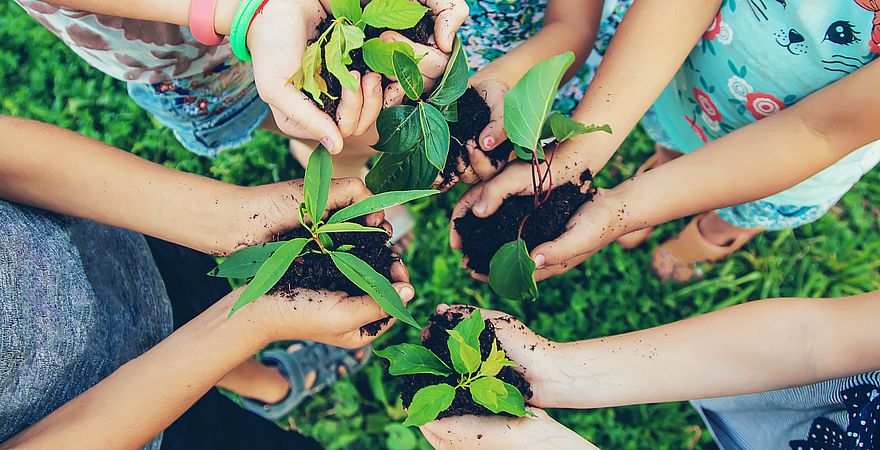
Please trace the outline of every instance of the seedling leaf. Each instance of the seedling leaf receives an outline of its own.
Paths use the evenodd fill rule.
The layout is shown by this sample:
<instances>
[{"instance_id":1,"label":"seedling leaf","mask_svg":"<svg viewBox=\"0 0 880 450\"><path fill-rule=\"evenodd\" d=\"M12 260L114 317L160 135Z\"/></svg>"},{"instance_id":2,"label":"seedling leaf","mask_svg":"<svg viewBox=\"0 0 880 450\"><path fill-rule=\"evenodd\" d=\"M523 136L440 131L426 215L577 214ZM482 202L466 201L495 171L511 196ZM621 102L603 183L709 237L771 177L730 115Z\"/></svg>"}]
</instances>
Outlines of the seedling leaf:
<instances>
[{"instance_id":1,"label":"seedling leaf","mask_svg":"<svg viewBox=\"0 0 880 450\"><path fill-rule=\"evenodd\" d=\"M367 41L363 45L363 58L368 67L375 72L391 77L395 76L392 60L393 51L399 51L414 59L415 55L412 47L404 42L397 41L385 42L376 37Z\"/></svg>"},{"instance_id":2,"label":"seedling leaf","mask_svg":"<svg viewBox=\"0 0 880 450\"><path fill-rule=\"evenodd\" d=\"M498 349L497 345L497 341L493 340L490 354L482 364L479 373L481 376L492 377L496 376L504 366L515 366L516 364L512 361L506 358L505 353L503 350Z\"/></svg>"},{"instance_id":3,"label":"seedling leaf","mask_svg":"<svg viewBox=\"0 0 880 450\"><path fill-rule=\"evenodd\" d=\"M481 357L479 347L475 348L468 343L461 333L454 329L446 331L451 335L447 342L451 357L451 360L456 371L461 374L469 374L479 370L481 363Z\"/></svg>"},{"instance_id":4,"label":"seedling leaf","mask_svg":"<svg viewBox=\"0 0 880 450\"><path fill-rule=\"evenodd\" d=\"M373 298L382 309L393 317L418 329L422 328L407 310L398 293L387 279L372 268L369 264L349 253L334 251L329 253L335 265L347 278Z\"/></svg>"},{"instance_id":5,"label":"seedling leaf","mask_svg":"<svg viewBox=\"0 0 880 450\"><path fill-rule=\"evenodd\" d=\"M384 28L396 30L402 30L414 27L421 19L429 9L426 7L414 1L408 0L374 0L367 4L363 11L362 20L369 25L375 28Z\"/></svg>"},{"instance_id":6,"label":"seedling leaf","mask_svg":"<svg viewBox=\"0 0 880 450\"><path fill-rule=\"evenodd\" d=\"M383 210L390 207L407 203L414 200L434 195L441 191L436 190L414 190L410 191L396 191L383 193L374 195L342 209L333 214L327 221L328 225L349 220L355 218Z\"/></svg>"},{"instance_id":7,"label":"seedling leaf","mask_svg":"<svg viewBox=\"0 0 880 450\"><path fill-rule=\"evenodd\" d=\"M406 95L413 100L418 100L421 95L424 88L424 80L414 59L405 53L393 49L392 54L392 65L394 73Z\"/></svg>"},{"instance_id":8,"label":"seedling leaf","mask_svg":"<svg viewBox=\"0 0 880 450\"><path fill-rule=\"evenodd\" d=\"M431 374L441 376L449 376L453 371L438 357L432 352L423 346L406 343L401 344L387 347L381 350L374 350L375 354L380 357L385 358L390 362L389 373L396 376L402 375L419 374Z\"/></svg>"},{"instance_id":9,"label":"seedling leaf","mask_svg":"<svg viewBox=\"0 0 880 450\"><path fill-rule=\"evenodd\" d=\"M370 191L377 193L397 190L416 189L425 189L431 187L438 174L437 170L427 158L426 152L413 149L406 153L393 154L384 152L367 175L365 181Z\"/></svg>"},{"instance_id":10,"label":"seedling leaf","mask_svg":"<svg viewBox=\"0 0 880 450\"><path fill-rule=\"evenodd\" d=\"M502 246L495 254L490 262L489 279L490 286L499 295L506 298L517 300L533 300L537 298L538 292L534 276L535 264L529 255L525 241L518 239Z\"/></svg>"},{"instance_id":11,"label":"seedling leaf","mask_svg":"<svg viewBox=\"0 0 880 450\"><path fill-rule=\"evenodd\" d=\"M218 277L233 278L249 278L254 276L262 265L284 242L271 242L247 247L238 250L229 256L207 275Z\"/></svg>"},{"instance_id":12,"label":"seedling leaf","mask_svg":"<svg viewBox=\"0 0 880 450\"><path fill-rule=\"evenodd\" d=\"M331 0L331 10L334 17L338 19L341 18L345 18L354 23L360 21L362 16L363 11L359 0Z\"/></svg>"},{"instance_id":13,"label":"seedling leaf","mask_svg":"<svg viewBox=\"0 0 880 450\"><path fill-rule=\"evenodd\" d=\"M317 223L321 218L325 210L329 194L332 174L332 159L326 148L322 145L318 145L309 158L306 169L304 179L304 202L308 213L312 222Z\"/></svg>"},{"instance_id":14,"label":"seedling leaf","mask_svg":"<svg viewBox=\"0 0 880 450\"><path fill-rule=\"evenodd\" d=\"M499 402L500 398L507 396L507 392L503 382L497 378L491 377L484 377L477 379L471 383L469 387L471 394L473 400L477 403L484 406L495 414L500 410Z\"/></svg>"},{"instance_id":15,"label":"seedling leaf","mask_svg":"<svg viewBox=\"0 0 880 450\"><path fill-rule=\"evenodd\" d=\"M527 149L533 149L538 146L541 135L543 124L548 115L560 82L566 70L574 60L574 54L570 51L542 61L530 69L516 85L505 95L504 104L504 127L511 142Z\"/></svg>"},{"instance_id":16,"label":"seedling leaf","mask_svg":"<svg viewBox=\"0 0 880 450\"><path fill-rule=\"evenodd\" d=\"M549 132L558 142L562 142L578 135L600 131L608 133L612 132L610 125L587 125L573 120L567 116L558 112L553 112L547 120L544 126L545 130L542 134L546 135L549 127Z\"/></svg>"},{"instance_id":17,"label":"seedling leaf","mask_svg":"<svg viewBox=\"0 0 880 450\"><path fill-rule=\"evenodd\" d=\"M421 103L418 108L419 114L421 133L422 133L421 146L431 164L440 172L445 166L450 144L450 134L448 125L443 115L434 106L429 103Z\"/></svg>"},{"instance_id":18,"label":"seedling leaf","mask_svg":"<svg viewBox=\"0 0 880 450\"><path fill-rule=\"evenodd\" d=\"M335 26L332 32L329 41L324 48L327 70L336 77L344 88L350 91L357 91L359 86L357 80L349 71L345 64L346 57L350 60L347 53L345 40L343 26ZM359 31L356 27L351 27Z\"/></svg>"},{"instance_id":19,"label":"seedling leaf","mask_svg":"<svg viewBox=\"0 0 880 450\"><path fill-rule=\"evenodd\" d=\"M305 246L311 239L300 238L284 242L265 262L260 268L234 304L229 314L229 317L244 306L254 301L269 291L282 277L296 257L300 255Z\"/></svg>"},{"instance_id":20,"label":"seedling leaf","mask_svg":"<svg viewBox=\"0 0 880 450\"><path fill-rule=\"evenodd\" d=\"M355 223L344 222L342 223L336 223L323 225L318 229L318 233L330 233L353 232L372 232L387 233L386 229L365 226Z\"/></svg>"},{"instance_id":21,"label":"seedling leaf","mask_svg":"<svg viewBox=\"0 0 880 450\"><path fill-rule=\"evenodd\" d=\"M428 100L435 105L443 106L452 104L462 96L466 90L468 86L469 71L466 54L459 38L456 36L450 58L447 64L444 74L437 87L430 96Z\"/></svg>"},{"instance_id":22,"label":"seedling leaf","mask_svg":"<svg viewBox=\"0 0 880 450\"><path fill-rule=\"evenodd\" d=\"M363 30L353 25L343 25L340 26L342 30L345 45L343 51L343 61L347 66L353 63L350 52L363 46L365 36Z\"/></svg>"},{"instance_id":23,"label":"seedling leaf","mask_svg":"<svg viewBox=\"0 0 880 450\"><path fill-rule=\"evenodd\" d=\"M379 138L373 148L381 152L392 153L404 153L416 147L419 143L421 134L419 116L415 107L410 105L398 105L383 110L379 115L376 124Z\"/></svg>"},{"instance_id":24,"label":"seedling leaf","mask_svg":"<svg viewBox=\"0 0 880 450\"><path fill-rule=\"evenodd\" d=\"M322 53L319 41L309 45L303 54L301 66L289 81L293 84L296 89L307 92L316 103L323 106L323 102L321 99L322 94L328 94L326 82L321 75L322 63Z\"/></svg>"},{"instance_id":25,"label":"seedling leaf","mask_svg":"<svg viewBox=\"0 0 880 450\"><path fill-rule=\"evenodd\" d=\"M434 420L439 414L450 406L455 396L455 387L444 383L425 387L416 392L408 409L408 416L402 425L407 426L421 426Z\"/></svg>"},{"instance_id":26,"label":"seedling leaf","mask_svg":"<svg viewBox=\"0 0 880 450\"><path fill-rule=\"evenodd\" d=\"M503 384L507 392L507 396L499 396L498 401L498 410L492 412L506 412L515 416L520 417L531 413L525 410L525 401L520 391L514 386L502 381Z\"/></svg>"},{"instance_id":27,"label":"seedling leaf","mask_svg":"<svg viewBox=\"0 0 880 450\"><path fill-rule=\"evenodd\" d=\"M480 347L479 338L485 327L485 323L481 315L481 311L478 309L474 309L471 315L460 322L453 328L456 331L461 334L467 344L472 347L478 350Z\"/></svg>"}]
</instances>

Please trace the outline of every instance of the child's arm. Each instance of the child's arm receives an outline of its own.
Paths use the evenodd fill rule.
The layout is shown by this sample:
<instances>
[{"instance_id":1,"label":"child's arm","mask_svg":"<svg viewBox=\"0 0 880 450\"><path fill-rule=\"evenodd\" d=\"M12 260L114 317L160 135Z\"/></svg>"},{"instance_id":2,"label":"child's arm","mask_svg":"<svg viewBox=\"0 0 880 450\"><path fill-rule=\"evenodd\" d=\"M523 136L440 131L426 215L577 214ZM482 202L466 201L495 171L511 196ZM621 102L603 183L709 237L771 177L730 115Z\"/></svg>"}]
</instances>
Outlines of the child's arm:
<instances>
[{"instance_id":1,"label":"child's arm","mask_svg":"<svg viewBox=\"0 0 880 450\"><path fill-rule=\"evenodd\" d=\"M0 443L0 448L43 449L53 448L78 449L117 449L140 448L169 425L227 373L269 342L294 339L312 340L349 348L359 348L376 338L360 331L360 327L388 316L369 296L351 298L338 293L308 292L309 303L278 297L264 297L242 309L228 319L228 312L241 290L237 290L222 299L146 353L122 366L104 380L5 443ZM405 303L413 297L413 290L408 284L396 282L395 286Z\"/></svg>"},{"instance_id":2,"label":"child's arm","mask_svg":"<svg viewBox=\"0 0 880 450\"><path fill-rule=\"evenodd\" d=\"M556 240L535 248L531 254L545 267L536 274L541 279L564 272L627 232L692 214L764 198L793 186L826 168L858 148L880 139L876 118L880 116L880 92L875 88L880 81L880 63L874 62L833 84L812 94L788 109L744 127L706 145L698 151L683 156L601 193L594 201L585 205L570 221L566 232Z\"/></svg>"},{"instance_id":3,"label":"child's arm","mask_svg":"<svg viewBox=\"0 0 880 450\"><path fill-rule=\"evenodd\" d=\"M240 187L203 177L175 171L69 131L29 120L0 116L0 198L132 230L210 253L226 254L241 246L265 241L277 233L300 225L294 212L302 197L302 181L293 181L255 187ZM328 208L338 208L370 195L359 179L334 180Z\"/></svg>"}]
</instances>

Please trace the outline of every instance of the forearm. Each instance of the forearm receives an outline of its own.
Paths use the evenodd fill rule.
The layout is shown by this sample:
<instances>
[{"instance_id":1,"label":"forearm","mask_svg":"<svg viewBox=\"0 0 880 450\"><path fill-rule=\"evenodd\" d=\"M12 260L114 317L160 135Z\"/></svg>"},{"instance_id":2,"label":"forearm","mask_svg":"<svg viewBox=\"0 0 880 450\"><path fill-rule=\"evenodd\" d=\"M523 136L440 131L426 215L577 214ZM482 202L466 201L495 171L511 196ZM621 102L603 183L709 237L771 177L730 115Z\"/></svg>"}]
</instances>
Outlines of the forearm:
<instances>
[{"instance_id":1,"label":"forearm","mask_svg":"<svg viewBox=\"0 0 880 450\"><path fill-rule=\"evenodd\" d=\"M66 130L28 120L0 117L0 198L132 230L208 252L223 252L231 250L238 236L236 224L229 223L232 212L242 208L244 189L207 178L175 171Z\"/></svg>"},{"instance_id":2,"label":"forearm","mask_svg":"<svg viewBox=\"0 0 880 450\"><path fill-rule=\"evenodd\" d=\"M245 311L226 319L233 297L228 296L174 333L148 352L122 366L107 378L7 442L0 444L0 448L19 448L116 449L141 447L167 427L229 371L246 359L264 343L262 338L255 336L253 328L248 326Z\"/></svg>"},{"instance_id":3,"label":"forearm","mask_svg":"<svg viewBox=\"0 0 880 450\"><path fill-rule=\"evenodd\" d=\"M48 0L49 3L85 11L120 17L188 26L189 0L156 0L147 2L130 0ZM218 0L215 12L215 32L225 35L229 33L231 22L239 2L235 0Z\"/></svg>"},{"instance_id":4,"label":"forearm","mask_svg":"<svg viewBox=\"0 0 880 450\"><path fill-rule=\"evenodd\" d=\"M597 33L603 5L601 1L569 0L553 0L548 5L542 28L533 36L489 64L475 75L475 78L490 77L503 80L509 87L515 85L526 72L540 61L568 51L575 52L575 61L566 73L565 80L573 76L583 65L594 45Z\"/></svg>"},{"instance_id":5,"label":"forearm","mask_svg":"<svg viewBox=\"0 0 880 450\"><path fill-rule=\"evenodd\" d=\"M874 293L842 299L777 299L753 302L659 327L612 337L561 345L553 358L559 372L542 406L582 408L685 400L751 393L809 384L823 380L861 373L880 368L880 341L870 319L880 313L880 293Z\"/></svg>"}]
</instances>

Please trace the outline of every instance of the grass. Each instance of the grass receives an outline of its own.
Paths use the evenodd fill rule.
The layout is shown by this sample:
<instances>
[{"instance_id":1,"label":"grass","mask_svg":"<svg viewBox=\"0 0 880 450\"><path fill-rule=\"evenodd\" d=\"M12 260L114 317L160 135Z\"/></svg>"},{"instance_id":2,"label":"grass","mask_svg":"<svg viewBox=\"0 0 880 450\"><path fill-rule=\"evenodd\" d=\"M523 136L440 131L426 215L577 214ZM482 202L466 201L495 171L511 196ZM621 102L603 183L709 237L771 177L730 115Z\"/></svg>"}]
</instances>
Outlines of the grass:
<instances>
[{"instance_id":1,"label":"grass","mask_svg":"<svg viewBox=\"0 0 880 450\"><path fill-rule=\"evenodd\" d=\"M683 220L662 226L647 246L630 253L612 245L563 276L542 283L542 299L528 304L498 300L485 285L471 280L460 268L460 255L448 248L448 216L461 187L446 195L416 204L417 239L404 257L419 295L410 306L416 316L425 318L438 302L465 303L508 311L545 336L562 341L590 338L654 326L753 299L781 296L841 296L879 289L880 211L874 206L880 195L880 171L870 172L831 212L817 222L797 230L762 234L744 250L724 262L706 267L705 279L686 286L656 281L649 269L650 251L684 224ZM191 155L178 144L169 130L163 128L128 99L124 85L89 67L10 1L0 6L0 114L20 116L58 125L103 141L169 167L243 185L260 184L300 177L303 170L291 159L282 138L262 133L244 147L224 153L214 161ZM404 414L398 399L397 381L384 374L381 365L375 360L365 370L307 403L295 416L298 426L331 449L362 448L387 448L395 450L429 447L419 434L399 426ZM583 411L552 411L553 416L605 449L702 449L715 447L696 413L684 402ZM651 152L652 145L642 133L635 132L598 180L598 185L611 186L634 172L636 166ZM382 339L381 344L417 340L415 331L400 325Z\"/></svg>"}]
</instances>

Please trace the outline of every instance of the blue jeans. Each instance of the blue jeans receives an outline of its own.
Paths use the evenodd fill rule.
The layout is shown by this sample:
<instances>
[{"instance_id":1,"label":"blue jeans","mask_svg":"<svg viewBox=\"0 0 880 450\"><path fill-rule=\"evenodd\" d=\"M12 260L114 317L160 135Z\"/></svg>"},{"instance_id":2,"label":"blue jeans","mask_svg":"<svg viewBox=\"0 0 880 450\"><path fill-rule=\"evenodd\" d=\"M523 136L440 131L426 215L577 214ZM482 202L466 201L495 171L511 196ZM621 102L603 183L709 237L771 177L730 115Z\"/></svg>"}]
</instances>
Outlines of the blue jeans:
<instances>
[{"instance_id":1,"label":"blue jeans","mask_svg":"<svg viewBox=\"0 0 880 450\"><path fill-rule=\"evenodd\" d=\"M108 376L120 366L147 351L172 331L172 315L164 285L142 236L85 220L66 217L0 200L0 413L0 443L8 439L38 421ZM161 442L158 436L145 447L156 450Z\"/></svg>"}]
</instances>

